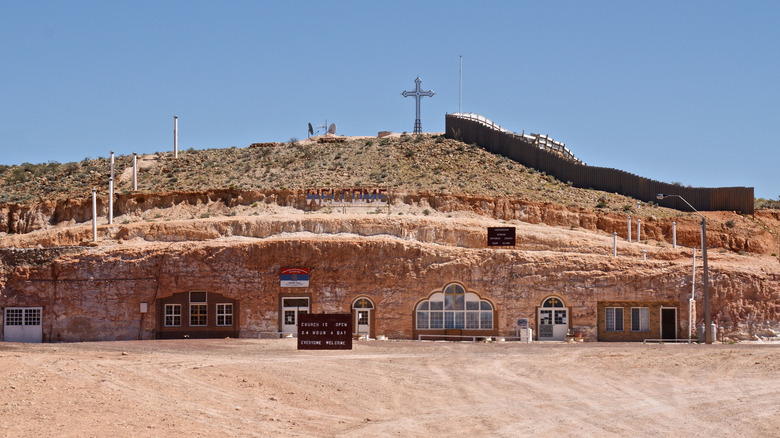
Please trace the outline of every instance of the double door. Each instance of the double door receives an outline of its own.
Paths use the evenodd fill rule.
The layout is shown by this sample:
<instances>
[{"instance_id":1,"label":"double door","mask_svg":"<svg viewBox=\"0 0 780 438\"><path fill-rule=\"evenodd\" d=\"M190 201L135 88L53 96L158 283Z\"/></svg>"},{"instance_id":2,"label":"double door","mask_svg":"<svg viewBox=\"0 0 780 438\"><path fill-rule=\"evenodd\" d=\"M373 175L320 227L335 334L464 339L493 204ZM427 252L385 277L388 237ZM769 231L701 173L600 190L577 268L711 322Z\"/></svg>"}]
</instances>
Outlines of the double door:
<instances>
[{"instance_id":1,"label":"double door","mask_svg":"<svg viewBox=\"0 0 780 438\"><path fill-rule=\"evenodd\" d=\"M42 307L10 307L5 309L4 314L4 325L3 340L7 342L15 342L38 343L42 342Z\"/></svg>"},{"instance_id":2,"label":"double door","mask_svg":"<svg viewBox=\"0 0 780 438\"><path fill-rule=\"evenodd\" d=\"M564 341L568 332L568 309L564 308L540 308L538 316L539 323L538 338L539 341Z\"/></svg>"},{"instance_id":3,"label":"double door","mask_svg":"<svg viewBox=\"0 0 780 438\"><path fill-rule=\"evenodd\" d=\"M284 333L290 333L294 336L297 336L299 315L304 314L308 314L310 311L310 302L308 297L290 297L288 298L282 298L282 322L281 331Z\"/></svg>"}]
</instances>

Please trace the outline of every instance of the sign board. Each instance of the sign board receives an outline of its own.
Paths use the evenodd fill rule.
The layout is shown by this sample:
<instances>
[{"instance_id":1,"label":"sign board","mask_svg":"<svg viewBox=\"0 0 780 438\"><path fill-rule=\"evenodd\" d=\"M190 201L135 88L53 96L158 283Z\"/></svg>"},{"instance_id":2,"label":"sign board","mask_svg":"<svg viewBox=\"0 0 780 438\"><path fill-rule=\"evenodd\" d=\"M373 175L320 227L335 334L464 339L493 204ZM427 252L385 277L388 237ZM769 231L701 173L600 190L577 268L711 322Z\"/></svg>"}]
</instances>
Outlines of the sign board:
<instances>
[{"instance_id":1,"label":"sign board","mask_svg":"<svg viewBox=\"0 0 780 438\"><path fill-rule=\"evenodd\" d=\"M309 287L309 268L281 268L280 273L280 287Z\"/></svg>"},{"instance_id":2,"label":"sign board","mask_svg":"<svg viewBox=\"0 0 780 438\"><path fill-rule=\"evenodd\" d=\"M352 350L352 316L348 312L347 314L299 314L298 329L297 348L300 350Z\"/></svg>"},{"instance_id":3,"label":"sign board","mask_svg":"<svg viewBox=\"0 0 780 438\"><path fill-rule=\"evenodd\" d=\"M517 328L520 329L527 329L528 327L529 322L527 318L518 318L517 321Z\"/></svg>"},{"instance_id":4,"label":"sign board","mask_svg":"<svg viewBox=\"0 0 780 438\"><path fill-rule=\"evenodd\" d=\"M307 206L331 206L342 207L388 205L388 194L387 189L376 188L372 189L366 188L326 188L322 189L306 189L305 193Z\"/></svg>"},{"instance_id":5,"label":"sign board","mask_svg":"<svg viewBox=\"0 0 780 438\"><path fill-rule=\"evenodd\" d=\"M501 247L506 246L515 246L516 227L488 227L488 247L497 246Z\"/></svg>"}]
</instances>

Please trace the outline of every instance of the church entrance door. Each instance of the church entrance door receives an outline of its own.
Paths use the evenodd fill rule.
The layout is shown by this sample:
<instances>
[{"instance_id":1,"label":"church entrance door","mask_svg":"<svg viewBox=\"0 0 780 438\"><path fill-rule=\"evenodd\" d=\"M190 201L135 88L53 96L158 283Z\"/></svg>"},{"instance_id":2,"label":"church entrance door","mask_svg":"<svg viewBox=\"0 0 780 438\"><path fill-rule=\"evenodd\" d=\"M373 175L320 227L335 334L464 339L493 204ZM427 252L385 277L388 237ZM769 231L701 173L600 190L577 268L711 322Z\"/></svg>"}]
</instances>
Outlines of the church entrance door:
<instances>
[{"instance_id":1,"label":"church entrance door","mask_svg":"<svg viewBox=\"0 0 780 438\"><path fill-rule=\"evenodd\" d=\"M298 318L300 314L309 314L309 298L305 297L292 297L288 298L282 298L282 324L281 331L284 333L291 333L295 336L297 336L298 324Z\"/></svg>"},{"instance_id":2,"label":"church entrance door","mask_svg":"<svg viewBox=\"0 0 780 438\"><path fill-rule=\"evenodd\" d=\"M354 334L356 335L369 337L374 336L372 325L373 323L372 318L372 314L374 310L374 305L372 301L364 296L355 300L352 305L352 311L354 319Z\"/></svg>"},{"instance_id":3,"label":"church entrance door","mask_svg":"<svg viewBox=\"0 0 780 438\"><path fill-rule=\"evenodd\" d=\"M538 319L539 323L538 332L538 341L564 341L568 332L568 310L564 305L563 301L556 297L549 297L543 302L542 306L538 308Z\"/></svg>"}]
</instances>

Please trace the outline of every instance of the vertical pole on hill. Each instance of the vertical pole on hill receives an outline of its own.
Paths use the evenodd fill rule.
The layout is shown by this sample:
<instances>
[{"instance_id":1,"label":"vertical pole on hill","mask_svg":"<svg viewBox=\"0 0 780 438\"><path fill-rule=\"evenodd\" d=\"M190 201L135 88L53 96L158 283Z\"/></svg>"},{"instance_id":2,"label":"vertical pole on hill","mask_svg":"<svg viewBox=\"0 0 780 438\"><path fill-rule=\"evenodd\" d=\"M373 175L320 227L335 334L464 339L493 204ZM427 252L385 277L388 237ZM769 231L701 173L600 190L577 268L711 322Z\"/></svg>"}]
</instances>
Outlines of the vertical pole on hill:
<instances>
[{"instance_id":1,"label":"vertical pole on hill","mask_svg":"<svg viewBox=\"0 0 780 438\"><path fill-rule=\"evenodd\" d=\"M705 344L712 344L713 340L712 332L711 307L711 301L709 285L708 260L707 255L706 219L702 214L701 229L702 250L703 266L703 282L705 321Z\"/></svg>"},{"instance_id":2,"label":"vertical pole on hill","mask_svg":"<svg viewBox=\"0 0 780 438\"><path fill-rule=\"evenodd\" d=\"M137 155L134 151L133 156L133 191L137 191Z\"/></svg>"},{"instance_id":3,"label":"vertical pole on hill","mask_svg":"<svg viewBox=\"0 0 780 438\"><path fill-rule=\"evenodd\" d=\"M641 219L637 218L637 237L636 241L639 243L641 239Z\"/></svg>"},{"instance_id":4,"label":"vertical pole on hill","mask_svg":"<svg viewBox=\"0 0 780 438\"><path fill-rule=\"evenodd\" d=\"M690 340L694 325L693 318L694 317L693 312L693 303L695 300L695 273L696 265L695 261L696 255L696 249L694 246L693 251L693 259L692 278L691 283L692 281L691 297L689 301L689 342Z\"/></svg>"},{"instance_id":5,"label":"vertical pole on hill","mask_svg":"<svg viewBox=\"0 0 780 438\"><path fill-rule=\"evenodd\" d=\"M92 218L93 232L93 242L97 242L97 218L96 195L96 191L97 189L93 187L92 190L92 212L93 220Z\"/></svg>"},{"instance_id":6,"label":"vertical pole on hill","mask_svg":"<svg viewBox=\"0 0 780 438\"><path fill-rule=\"evenodd\" d=\"M672 229L673 235L673 247L675 250L677 246L676 231L676 223L674 220L672 224L673 225Z\"/></svg>"},{"instance_id":7,"label":"vertical pole on hill","mask_svg":"<svg viewBox=\"0 0 780 438\"><path fill-rule=\"evenodd\" d=\"M642 251L643 257L643 261L646 261L646 249L643 249Z\"/></svg>"},{"instance_id":8,"label":"vertical pole on hill","mask_svg":"<svg viewBox=\"0 0 780 438\"><path fill-rule=\"evenodd\" d=\"M460 55L459 78L459 111L457 112L461 113L462 111L461 104L462 106L462 55Z\"/></svg>"},{"instance_id":9,"label":"vertical pole on hill","mask_svg":"<svg viewBox=\"0 0 780 438\"><path fill-rule=\"evenodd\" d=\"M114 178L114 151L110 151L110 178Z\"/></svg>"},{"instance_id":10,"label":"vertical pole on hill","mask_svg":"<svg viewBox=\"0 0 780 438\"><path fill-rule=\"evenodd\" d=\"M617 232L613 232L613 256L617 257Z\"/></svg>"},{"instance_id":11,"label":"vertical pole on hill","mask_svg":"<svg viewBox=\"0 0 780 438\"><path fill-rule=\"evenodd\" d=\"M628 216L628 235L627 239L629 243L630 242L632 241L631 232L631 216Z\"/></svg>"},{"instance_id":12,"label":"vertical pole on hill","mask_svg":"<svg viewBox=\"0 0 780 438\"><path fill-rule=\"evenodd\" d=\"M114 182L113 178L109 178L109 209L108 222L109 224L113 224L113 200Z\"/></svg>"},{"instance_id":13,"label":"vertical pole on hill","mask_svg":"<svg viewBox=\"0 0 780 438\"><path fill-rule=\"evenodd\" d=\"M178 158L178 119L177 115L174 115L174 158Z\"/></svg>"}]
</instances>

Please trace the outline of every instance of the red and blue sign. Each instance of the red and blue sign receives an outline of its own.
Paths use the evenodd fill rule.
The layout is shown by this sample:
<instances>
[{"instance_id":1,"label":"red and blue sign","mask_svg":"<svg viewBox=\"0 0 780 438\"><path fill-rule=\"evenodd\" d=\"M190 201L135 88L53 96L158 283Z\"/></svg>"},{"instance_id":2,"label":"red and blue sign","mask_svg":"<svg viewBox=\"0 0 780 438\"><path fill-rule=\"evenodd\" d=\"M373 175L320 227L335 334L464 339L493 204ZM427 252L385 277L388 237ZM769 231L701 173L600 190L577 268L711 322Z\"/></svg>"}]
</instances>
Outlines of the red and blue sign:
<instances>
[{"instance_id":1,"label":"red and blue sign","mask_svg":"<svg viewBox=\"0 0 780 438\"><path fill-rule=\"evenodd\" d=\"M309 268L281 268L280 273L280 287L309 287Z\"/></svg>"}]
</instances>

